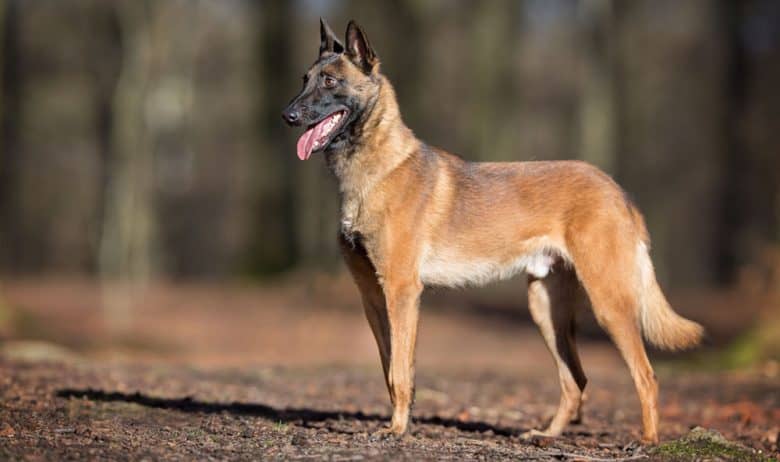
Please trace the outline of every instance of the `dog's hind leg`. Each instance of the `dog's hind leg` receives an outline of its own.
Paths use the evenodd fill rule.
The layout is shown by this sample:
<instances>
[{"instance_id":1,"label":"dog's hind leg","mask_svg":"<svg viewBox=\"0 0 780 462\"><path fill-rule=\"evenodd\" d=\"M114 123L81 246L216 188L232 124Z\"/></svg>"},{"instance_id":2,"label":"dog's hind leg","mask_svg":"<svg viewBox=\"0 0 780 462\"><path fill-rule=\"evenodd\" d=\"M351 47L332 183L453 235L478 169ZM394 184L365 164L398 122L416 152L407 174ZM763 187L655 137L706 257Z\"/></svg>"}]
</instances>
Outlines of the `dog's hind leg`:
<instances>
[{"instance_id":1,"label":"dog's hind leg","mask_svg":"<svg viewBox=\"0 0 780 462\"><path fill-rule=\"evenodd\" d=\"M646 353L641 334L639 323L635 314L624 310L612 309L612 306L633 306L634 301L627 296L619 297L609 293L607 288L597 288L589 291L594 309L594 313L600 325L607 330L629 368L632 377L641 403L643 426L643 440L648 443L658 443L658 412L657 408L658 386L654 373Z\"/></svg>"},{"instance_id":2,"label":"dog's hind leg","mask_svg":"<svg viewBox=\"0 0 780 462\"><path fill-rule=\"evenodd\" d=\"M559 436L570 421L579 419L583 391L587 382L586 377L582 369L574 341L575 324L574 319L576 306L582 302L584 296L574 271L565 267L559 262L545 278L541 279L530 276L528 289L529 307L532 317L539 328L557 366L561 390L560 402L556 413L548 427L543 431L532 430L523 435L527 437L534 435Z\"/></svg>"},{"instance_id":3,"label":"dog's hind leg","mask_svg":"<svg viewBox=\"0 0 780 462\"><path fill-rule=\"evenodd\" d=\"M643 441L650 443L658 443L658 385L644 346L640 324L640 303L636 270L635 250L636 244L620 238L621 234L612 239L593 239L586 245L580 242L570 247L575 263L577 273L590 299L594 314L599 323L608 333L619 350L631 373L641 404L643 427Z\"/></svg>"},{"instance_id":4,"label":"dog's hind leg","mask_svg":"<svg viewBox=\"0 0 780 462\"><path fill-rule=\"evenodd\" d=\"M643 441L650 443L658 443L658 412L657 408L658 392L658 385L651 365L647 356L641 334L639 323L635 315L626 311L612 310L610 304L615 304L619 306L633 306L634 301L628 297L617 298L613 295L605 293L607 290L597 289L589 292L594 309L594 313L599 324L607 330L629 368L632 377L641 403L643 427Z\"/></svg>"}]
</instances>

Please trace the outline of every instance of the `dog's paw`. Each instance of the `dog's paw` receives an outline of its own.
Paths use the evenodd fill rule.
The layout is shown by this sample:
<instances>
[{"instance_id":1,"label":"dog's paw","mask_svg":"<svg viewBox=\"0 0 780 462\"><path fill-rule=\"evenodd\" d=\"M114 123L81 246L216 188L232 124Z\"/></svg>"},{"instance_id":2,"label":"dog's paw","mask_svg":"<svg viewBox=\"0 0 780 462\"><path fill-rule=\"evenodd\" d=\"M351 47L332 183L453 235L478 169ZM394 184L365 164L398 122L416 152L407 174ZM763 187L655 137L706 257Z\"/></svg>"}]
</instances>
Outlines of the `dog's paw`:
<instances>
[{"instance_id":1,"label":"dog's paw","mask_svg":"<svg viewBox=\"0 0 780 462\"><path fill-rule=\"evenodd\" d=\"M391 427L384 427L372 433L369 438L372 441L392 441L400 439L404 436L404 432L398 430Z\"/></svg>"},{"instance_id":2,"label":"dog's paw","mask_svg":"<svg viewBox=\"0 0 780 462\"><path fill-rule=\"evenodd\" d=\"M644 435L641 440L641 444L649 446L654 446L659 444L659 438L657 434L652 434L648 435Z\"/></svg>"},{"instance_id":3,"label":"dog's paw","mask_svg":"<svg viewBox=\"0 0 780 462\"><path fill-rule=\"evenodd\" d=\"M520 438L526 440L531 440L537 438L554 438L560 435L553 434L548 431L543 431L535 429L530 430L525 432L520 435Z\"/></svg>"}]
</instances>

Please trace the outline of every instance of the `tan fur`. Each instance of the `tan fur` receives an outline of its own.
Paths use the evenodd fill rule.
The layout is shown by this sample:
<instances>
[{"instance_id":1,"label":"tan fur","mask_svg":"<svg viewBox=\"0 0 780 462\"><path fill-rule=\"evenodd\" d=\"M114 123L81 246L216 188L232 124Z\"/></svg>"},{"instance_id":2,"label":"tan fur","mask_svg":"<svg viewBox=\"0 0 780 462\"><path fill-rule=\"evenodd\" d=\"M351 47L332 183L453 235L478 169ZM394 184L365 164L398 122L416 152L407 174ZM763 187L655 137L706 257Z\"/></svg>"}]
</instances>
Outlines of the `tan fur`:
<instances>
[{"instance_id":1,"label":"tan fur","mask_svg":"<svg viewBox=\"0 0 780 462\"><path fill-rule=\"evenodd\" d=\"M367 109L353 135L355 142L351 149L326 151L327 162L339 180L342 203L341 250L362 294L367 318L377 341L394 412L389 431L398 434L406 432L413 395L414 358L420 295L425 285L461 286L468 284L480 285L525 271L529 276L529 306L558 367L562 394L558 411L546 431L528 434L559 435L570 420L578 418L582 392L587 382L574 345L574 307L589 300L598 322L607 330L629 367L641 401L645 441L658 442L657 385L641 339L642 331L653 344L672 349L695 345L701 339L702 327L673 313L658 286L648 254L648 239L643 218L612 179L594 167L578 161L490 163L469 163L453 155L425 145L403 124L392 86L378 71L378 62L371 61L374 70L363 72L344 56L329 65L327 72L349 81L351 94L365 101Z\"/></svg>"},{"instance_id":2,"label":"tan fur","mask_svg":"<svg viewBox=\"0 0 780 462\"><path fill-rule=\"evenodd\" d=\"M640 300L640 320L643 333L646 339L658 347L668 350L678 350L693 347L699 343L703 335L703 330L700 325L678 315L670 306L656 280L653 268L645 242L640 242L637 248L637 254L636 258L638 267L639 286L637 290Z\"/></svg>"}]
</instances>

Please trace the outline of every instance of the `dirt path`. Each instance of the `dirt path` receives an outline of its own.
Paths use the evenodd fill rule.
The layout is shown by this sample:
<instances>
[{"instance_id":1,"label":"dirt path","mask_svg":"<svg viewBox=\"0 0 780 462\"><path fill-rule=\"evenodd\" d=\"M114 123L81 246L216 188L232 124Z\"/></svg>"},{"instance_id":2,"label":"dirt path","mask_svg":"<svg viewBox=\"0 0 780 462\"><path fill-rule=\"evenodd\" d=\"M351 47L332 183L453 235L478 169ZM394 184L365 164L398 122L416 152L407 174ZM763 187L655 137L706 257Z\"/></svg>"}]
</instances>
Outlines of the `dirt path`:
<instances>
[{"instance_id":1,"label":"dirt path","mask_svg":"<svg viewBox=\"0 0 780 462\"><path fill-rule=\"evenodd\" d=\"M0 344L0 460L224 460L228 459L435 460L675 460L672 455L639 445L640 421L638 401L626 369L610 342L587 336L578 343L588 379L584 423L572 426L562 439L525 441L518 437L523 431L543 425L557 408L558 388L554 366L535 328L520 321L439 309L424 309L419 341L417 395L411 434L401 439L374 439L372 433L388 423L389 407L375 346L351 286L328 285L327 294L254 288L158 288L151 291L133 308L133 319L120 335L111 334L101 313L97 288L80 284L45 284L34 282L3 286L5 301L13 309L9 332ZM780 426L780 376L776 365L748 373L690 371L685 362L671 364L655 359L661 387L661 439L676 441L698 425L721 432L730 441L751 449L732 457L719 452L708 460L762 460L767 454L777 455ZM685 451L679 460L692 460Z\"/></svg>"},{"instance_id":2,"label":"dirt path","mask_svg":"<svg viewBox=\"0 0 780 462\"><path fill-rule=\"evenodd\" d=\"M257 459L261 458L354 460L371 459L399 460L444 459L471 460L507 460L511 459L562 460L639 457L648 454L648 449L637 445L639 418L630 384L622 380L600 384L589 396L584 424L572 426L563 439L526 442L517 436L524 430L542 424L553 410L557 392L553 381L526 379L509 374L483 373L479 375L425 372L420 374L412 434L399 440L376 440L370 435L389 418L384 387L375 370L335 367L295 369L261 368L249 370L203 370L181 367L117 364L102 366L79 361L33 362L0 361L0 457L4 460L37 460L98 459L122 460ZM778 449L771 439L780 420L779 381L755 376L693 376L665 378L662 437L667 440L684 435L692 426L703 425L720 431L729 439L770 454Z\"/></svg>"}]
</instances>

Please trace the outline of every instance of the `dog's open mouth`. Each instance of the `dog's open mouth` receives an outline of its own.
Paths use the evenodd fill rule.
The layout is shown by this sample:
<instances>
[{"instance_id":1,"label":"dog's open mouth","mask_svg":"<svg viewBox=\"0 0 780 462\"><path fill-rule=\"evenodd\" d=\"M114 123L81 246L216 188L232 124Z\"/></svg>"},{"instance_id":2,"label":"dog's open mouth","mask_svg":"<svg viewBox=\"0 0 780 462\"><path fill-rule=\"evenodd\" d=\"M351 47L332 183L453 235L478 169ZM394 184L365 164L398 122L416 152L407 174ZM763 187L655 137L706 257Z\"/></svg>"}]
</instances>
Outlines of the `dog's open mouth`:
<instances>
[{"instance_id":1,"label":"dog's open mouth","mask_svg":"<svg viewBox=\"0 0 780 462\"><path fill-rule=\"evenodd\" d=\"M302 160L308 159L312 153L323 149L327 146L343 124L347 117L347 110L339 110L327 116L319 122L308 127L305 132L301 135L297 143L297 155Z\"/></svg>"}]
</instances>

